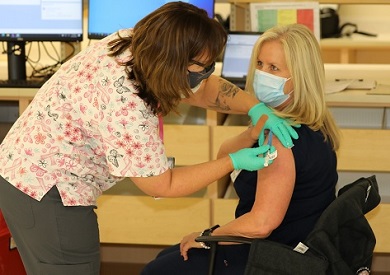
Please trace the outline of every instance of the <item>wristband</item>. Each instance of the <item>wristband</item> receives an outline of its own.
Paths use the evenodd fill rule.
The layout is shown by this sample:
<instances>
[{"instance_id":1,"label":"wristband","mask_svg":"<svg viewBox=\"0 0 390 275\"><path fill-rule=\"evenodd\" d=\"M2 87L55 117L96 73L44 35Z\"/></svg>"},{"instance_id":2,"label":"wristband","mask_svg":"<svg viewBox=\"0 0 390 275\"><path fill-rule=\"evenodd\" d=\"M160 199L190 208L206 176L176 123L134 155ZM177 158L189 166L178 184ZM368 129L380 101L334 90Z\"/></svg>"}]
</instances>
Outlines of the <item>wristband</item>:
<instances>
[{"instance_id":1,"label":"wristband","mask_svg":"<svg viewBox=\"0 0 390 275\"><path fill-rule=\"evenodd\" d=\"M218 228L219 227L221 226L217 225L219 224L215 225L210 228L204 230L200 235L201 236L210 236L214 230ZM200 242L200 244L202 247L202 248L206 249L210 249L210 243L204 242Z\"/></svg>"},{"instance_id":2,"label":"wristband","mask_svg":"<svg viewBox=\"0 0 390 275\"><path fill-rule=\"evenodd\" d=\"M367 267L362 267L358 269L356 273L357 275L362 274L371 274L371 272L369 268Z\"/></svg>"}]
</instances>

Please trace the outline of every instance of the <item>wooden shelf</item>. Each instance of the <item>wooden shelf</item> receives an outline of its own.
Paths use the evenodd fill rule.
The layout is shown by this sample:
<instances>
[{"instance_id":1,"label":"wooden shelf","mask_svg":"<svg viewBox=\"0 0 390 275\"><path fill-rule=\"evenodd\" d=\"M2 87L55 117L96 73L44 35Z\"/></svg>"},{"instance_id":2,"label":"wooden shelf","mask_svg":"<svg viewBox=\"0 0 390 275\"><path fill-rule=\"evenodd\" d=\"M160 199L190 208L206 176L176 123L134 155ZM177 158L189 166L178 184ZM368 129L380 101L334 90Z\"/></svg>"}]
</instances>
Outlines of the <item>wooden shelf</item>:
<instances>
[{"instance_id":1,"label":"wooden shelf","mask_svg":"<svg viewBox=\"0 0 390 275\"><path fill-rule=\"evenodd\" d=\"M321 39L321 45L323 57L325 63L363 63L372 64L376 63L381 64L388 64L390 60L390 54L388 53L390 48L390 37L386 34L378 34L378 37L366 37L359 35L354 35L350 37L330 39ZM230 28L234 31L252 31L250 5L252 3L271 3L282 2L291 3L291 1L285 0L226 0L225 2L230 4ZM313 2L317 2L321 4L357 4L361 5L374 4L390 4L390 0L365 0L361 1L357 0L322 0L316 1L308 0ZM307 2L307 0L295 0L295 2Z\"/></svg>"}]
</instances>

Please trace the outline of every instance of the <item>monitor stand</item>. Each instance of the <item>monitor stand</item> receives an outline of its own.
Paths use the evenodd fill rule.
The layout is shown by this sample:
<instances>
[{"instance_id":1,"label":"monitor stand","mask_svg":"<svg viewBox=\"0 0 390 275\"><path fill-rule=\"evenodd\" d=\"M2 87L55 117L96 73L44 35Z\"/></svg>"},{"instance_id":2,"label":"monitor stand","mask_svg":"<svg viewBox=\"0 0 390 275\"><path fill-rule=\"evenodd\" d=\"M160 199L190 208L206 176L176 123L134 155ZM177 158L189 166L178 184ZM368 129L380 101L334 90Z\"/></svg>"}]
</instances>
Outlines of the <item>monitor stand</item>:
<instances>
[{"instance_id":1,"label":"monitor stand","mask_svg":"<svg viewBox=\"0 0 390 275\"><path fill-rule=\"evenodd\" d=\"M25 80L26 78L26 66L25 41L18 41L14 42L8 41L7 44L8 67L8 79L11 80Z\"/></svg>"}]
</instances>

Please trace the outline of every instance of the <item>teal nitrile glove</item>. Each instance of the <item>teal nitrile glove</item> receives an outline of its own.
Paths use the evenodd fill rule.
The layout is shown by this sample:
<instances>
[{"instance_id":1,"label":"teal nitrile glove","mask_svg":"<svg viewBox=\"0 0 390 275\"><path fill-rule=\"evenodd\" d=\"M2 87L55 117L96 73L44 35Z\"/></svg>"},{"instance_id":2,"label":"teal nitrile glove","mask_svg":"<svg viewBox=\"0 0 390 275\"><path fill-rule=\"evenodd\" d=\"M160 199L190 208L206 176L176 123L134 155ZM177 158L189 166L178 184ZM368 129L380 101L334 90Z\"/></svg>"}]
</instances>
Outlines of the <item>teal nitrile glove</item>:
<instances>
[{"instance_id":1,"label":"teal nitrile glove","mask_svg":"<svg viewBox=\"0 0 390 275\"><path fill-rule=\"evenodd\" d=\"M270 146L268 145L264 145L259 147L253 148L245 148L233 153L228 154L232 160L233 165L235 170L239 170L241 169L250 171L254 171L259 170L265 167L265 160L263 156L262 158L262 154L266 153L269 150ZM269 165L273 162L268 162Z\"/></svg>"},{"instance_id":2,"label":"teal nitrile glove","mask_svg":"<svg viewBox=\"0 0 390 275\"><path fill-rule=\"evenodd\" d=\"M252 107L249 111L248 114L251 118L253 126L255 125L259 119L264 114L268 116L268 119L265 124L264 129L268 129L272 131L278 138L283 145L287 148L291 148L293 145L292 138L298 139L298 135L294 128L289 124L287 120L279 117L275 115L273 111L263 103L261 102ZM263 144L264 140L264 131L262 130L259 137L259 144ZM300 125L294 125L294 127L300 127Z\"/></svg>"}]
</instances>

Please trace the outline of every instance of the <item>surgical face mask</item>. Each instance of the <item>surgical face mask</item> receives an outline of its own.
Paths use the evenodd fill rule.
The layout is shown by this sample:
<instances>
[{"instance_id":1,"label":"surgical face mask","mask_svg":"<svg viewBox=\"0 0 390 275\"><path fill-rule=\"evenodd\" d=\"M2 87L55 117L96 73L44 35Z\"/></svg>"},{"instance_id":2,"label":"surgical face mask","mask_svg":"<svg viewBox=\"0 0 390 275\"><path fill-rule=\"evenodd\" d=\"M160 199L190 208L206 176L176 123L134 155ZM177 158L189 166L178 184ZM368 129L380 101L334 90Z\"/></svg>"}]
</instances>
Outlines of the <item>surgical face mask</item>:
<instances>
[{"instance_id":1,"label":"surgical face mask","mask_svg":"<svg viewBox=\"0 0 390 275\"><path fill-rule=\"evenodd\" d=\"M256 69L254 77L253 87L257 98L262 102L267 105L273 107L278 107L287 100L290 96L291 92L288 94L284 94L284 87L286 82L292 78L285 78L277 76L264 72L260 70Z\"/></svg>"},{"instance_id":2,"label":"surgical face mask","mask_svg":"<svg viewBox=\"0 0 390 275\"><path fill-rule=\"evenodd\" d=\"M203 81L203 79L196 87L192 88L191 89L192 93L194 93L198 91Z\"/></svg>"},{"instance_id":3,"label":"surgical face mask","mask_svg":"<svg viewBox=\"0 0 390 275\"><path fill-rule=\"evenodd\" d=\"M215 61L214 63L204 69L203 71L199 72L194 72L188 71L188 79L190 87L191 88L193 92L198 90L202 81L205 79L206 79L214 72L215 68Z\"/></svg>"}]
</instances>

